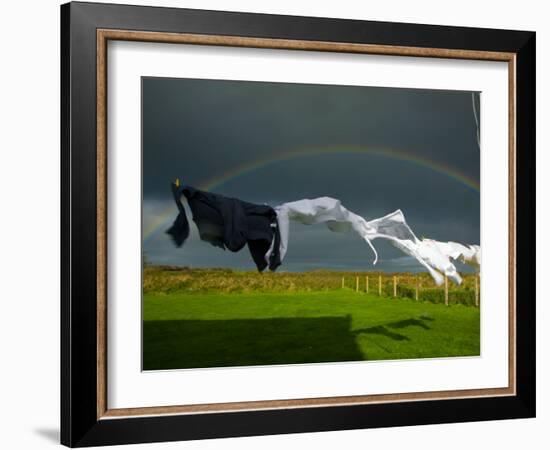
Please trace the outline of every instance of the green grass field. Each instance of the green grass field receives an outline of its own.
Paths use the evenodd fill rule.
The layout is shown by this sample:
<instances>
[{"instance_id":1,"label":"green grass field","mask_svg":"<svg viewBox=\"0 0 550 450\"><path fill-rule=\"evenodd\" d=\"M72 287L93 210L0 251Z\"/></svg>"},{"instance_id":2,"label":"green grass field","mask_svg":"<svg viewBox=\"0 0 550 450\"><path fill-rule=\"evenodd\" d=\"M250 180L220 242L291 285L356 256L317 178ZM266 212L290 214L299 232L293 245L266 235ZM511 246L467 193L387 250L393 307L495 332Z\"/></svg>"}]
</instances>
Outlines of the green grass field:
<instances>
[{"instance_id":1,"label":"green grass field","mask_svg":"<svg viewBox=\"0 0 550 450\"><path fill-rule=\"evenodd\" d=\"M326 362L462 356L480 355L480 313L478 308L461 304L446 305L410 299L381 297L348 289L332 289L286 292L226 292L198 291L183 287L166 289L147 288L155 279L144 282L143 311L143 370Z\"/></svg>"}]
</instances>

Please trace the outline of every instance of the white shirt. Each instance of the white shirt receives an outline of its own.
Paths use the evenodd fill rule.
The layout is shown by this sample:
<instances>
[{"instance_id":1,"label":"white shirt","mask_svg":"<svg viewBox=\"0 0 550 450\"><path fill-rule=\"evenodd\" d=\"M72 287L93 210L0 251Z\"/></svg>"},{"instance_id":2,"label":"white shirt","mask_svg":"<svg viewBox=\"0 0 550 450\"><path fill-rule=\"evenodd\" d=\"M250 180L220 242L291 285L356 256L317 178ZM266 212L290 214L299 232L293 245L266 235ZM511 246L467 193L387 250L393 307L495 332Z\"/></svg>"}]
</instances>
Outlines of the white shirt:
<instances>
[{"instance_id":1,"label":"white shirt","mask_svg":"<svg viewBox=\"0 0 550 450\"><path fill-rule=\"evenodd\" d=\"M354 231L370 246L375 255L373 264L377 263L377 252L370 240L383 239L389 240L391 244L405 253L413 257L428 270L437 285L441 285L444 280L442 273L460 285L462 280L451 260L459 257L466 261L480 261L480 250L479 246L462 247L470 252L460 249L457 257L453 256L457 254L456 243L442 243L428 239L419 240L409 227L401 210L398 210L383 217L369 221L345 208L338 199L327 197L321 197L313 199L306 199L285 203L275 207L277 215L280 237L280 259L283 260L288 250L289 230L289 224L290 220L309 225L323 223L333 232L345 232ZM273 244L266 254L267 261L273 250Z\"/></svg>"}]
</instances>

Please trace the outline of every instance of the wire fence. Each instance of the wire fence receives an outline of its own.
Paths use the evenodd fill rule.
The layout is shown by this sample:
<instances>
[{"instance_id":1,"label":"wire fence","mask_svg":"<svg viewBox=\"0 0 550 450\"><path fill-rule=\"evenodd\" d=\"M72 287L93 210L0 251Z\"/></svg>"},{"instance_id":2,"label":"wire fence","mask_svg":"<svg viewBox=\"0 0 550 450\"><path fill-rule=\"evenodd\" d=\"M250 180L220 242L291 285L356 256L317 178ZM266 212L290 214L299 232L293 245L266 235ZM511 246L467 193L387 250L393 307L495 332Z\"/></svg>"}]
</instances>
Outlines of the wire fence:
<instances>
[{"instance_id":1,"label":"wire fence","mask_svg":"<svg viewBox=\"0 0 550 450\"><path fill-rule=\"evenodd\" d=\"M143 292L162 295L174 292L207 293L230 293L279 292L283 293L302 292L351 290L353 292L374 295L390 299L395 298L407 298L421 302L425 301L450 305L459 304L478 306L480 301L479 274L461 274L463 282L458 286L449 280L442 286L437 286L428 273L397 273L320 270L304 272L289 272L261 273L220 268L203 269L167 266L148 266L143 269Z\"/></svg>"},{"instance_id":2,"label":"wire fence","mask_svg":"<svg viewBox=\"0 0 550 450\"><path fill-rule=\"evenodd\" d=\"M462 275L463 281L460 285L456 285L445 277L443 286L437 286L431 277L427 277L423 274L380 274L372 274L342 275L341 280L341 289L354 289L358 293L365 293L390 298L409 298L418 301L428 301L434 303L442 303L446 305L459 304L478 307L480 302L479 287L480 278L478 274L470 274Z\"/></svg>"}]
</instances>

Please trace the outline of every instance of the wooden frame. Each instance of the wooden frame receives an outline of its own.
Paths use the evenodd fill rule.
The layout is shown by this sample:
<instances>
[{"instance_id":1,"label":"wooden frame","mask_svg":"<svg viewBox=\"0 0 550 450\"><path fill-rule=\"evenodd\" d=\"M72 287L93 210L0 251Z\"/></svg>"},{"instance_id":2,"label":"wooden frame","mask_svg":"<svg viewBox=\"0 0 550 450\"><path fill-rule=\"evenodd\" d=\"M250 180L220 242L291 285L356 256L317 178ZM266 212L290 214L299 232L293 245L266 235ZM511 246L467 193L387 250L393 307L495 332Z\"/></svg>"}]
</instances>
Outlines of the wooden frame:
<instances>
[{"instance_id":1,"label":"wooden frame","mask_svg":"<svg viewBox=\"0 0 550 450\"><path fill-rule=\"evenodd\" d=\"M535 416L534 295L534 120L535 34L525 32L369 22L130 6L71 3L62 6L62 248L62 381L62 443L72 446L160 441L260 434L281 433ZM507 388L247 402L124 409L109 409L107 404L106 329L106 239L106 135L106 56L108 40L121 40L412 56L507 61L509 69L509 312L509 384Z\"/></svg>"}]
</instances>

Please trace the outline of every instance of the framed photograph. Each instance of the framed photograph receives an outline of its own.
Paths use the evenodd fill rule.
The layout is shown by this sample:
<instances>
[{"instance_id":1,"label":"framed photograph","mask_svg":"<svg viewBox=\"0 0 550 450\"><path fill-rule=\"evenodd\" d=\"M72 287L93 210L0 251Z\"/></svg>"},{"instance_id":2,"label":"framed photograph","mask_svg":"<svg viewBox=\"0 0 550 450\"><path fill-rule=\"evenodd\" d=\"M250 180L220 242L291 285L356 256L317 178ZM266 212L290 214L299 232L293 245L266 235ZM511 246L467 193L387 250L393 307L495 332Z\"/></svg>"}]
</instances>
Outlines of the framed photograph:
<instances>
[{"instance_id":1,"label":"framed photograph","mask_svg":"<svg viewBox=\"0 0 550 450\"><path fill-rule=\"evenodd\" d=\"M62 175L61 442L70 447L535 417L535 32L85 3L71 3L61 6L61 171Z\"/></svg>"}]
</instances>

